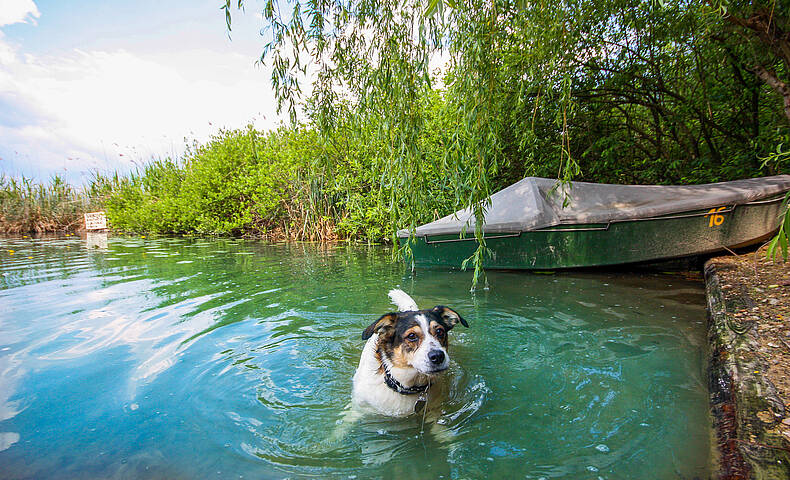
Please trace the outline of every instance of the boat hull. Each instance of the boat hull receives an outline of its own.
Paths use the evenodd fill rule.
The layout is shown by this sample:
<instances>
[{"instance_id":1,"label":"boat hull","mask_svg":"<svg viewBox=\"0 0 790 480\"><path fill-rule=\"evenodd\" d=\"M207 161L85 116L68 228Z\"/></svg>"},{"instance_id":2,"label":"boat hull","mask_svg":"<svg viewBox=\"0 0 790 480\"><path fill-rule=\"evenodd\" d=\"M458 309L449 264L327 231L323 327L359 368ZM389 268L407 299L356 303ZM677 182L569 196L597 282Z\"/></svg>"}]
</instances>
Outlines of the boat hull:
<instances>
[{"instance_id":1,"label":"boat hull","mask_svg":"<svg viewBox=\"0 0 790 480\"><path fill-rule=\"evenodd\" d=\"M784 194L763 200L734 206L714 206L710 208L657 217L608 223L563 225L538 230L486 235L486 246L491 250L484 262L485 268L538 270L602 266L646 262L697 255L746 246L766 239L778 228L780 211ZM437 265L457 268L476 251L477 243L472 235L462 238L457 235L417 236L411 248L415 264L420 266ZM409 239L401 238L403 244Z\"/></svg>"}]
</instances>

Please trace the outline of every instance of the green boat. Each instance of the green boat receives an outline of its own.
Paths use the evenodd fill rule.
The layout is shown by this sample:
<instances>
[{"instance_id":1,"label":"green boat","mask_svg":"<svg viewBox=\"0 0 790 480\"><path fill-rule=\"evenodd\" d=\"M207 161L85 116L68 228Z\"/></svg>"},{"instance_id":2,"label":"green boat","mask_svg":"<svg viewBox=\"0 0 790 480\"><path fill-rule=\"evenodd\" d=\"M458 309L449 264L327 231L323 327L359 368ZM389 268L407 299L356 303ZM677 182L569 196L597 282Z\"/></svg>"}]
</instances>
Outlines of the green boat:
<instances>
[{"instance_id":1,"label":"green boat","mask_svg":"<svg viewBox=\"0 0 790 480\"><path fill-rule=\"evenodd\" d=\"M777 176L691 186L615 185L574 182L559 184L557 180L533 177L526 178L491 196L483 227L485 242L490 251L484 262L486 268L540 270L614 265L659 261L740 248L766 240L777 231L783 200L790 189L790 175ZM465 209L410 231L406 229L397 232L401 245L411 240L415 264L419 266L438 265L458 268L478 247L474 236L475 220L471 210Z\"/></svg>"}]
</instances>

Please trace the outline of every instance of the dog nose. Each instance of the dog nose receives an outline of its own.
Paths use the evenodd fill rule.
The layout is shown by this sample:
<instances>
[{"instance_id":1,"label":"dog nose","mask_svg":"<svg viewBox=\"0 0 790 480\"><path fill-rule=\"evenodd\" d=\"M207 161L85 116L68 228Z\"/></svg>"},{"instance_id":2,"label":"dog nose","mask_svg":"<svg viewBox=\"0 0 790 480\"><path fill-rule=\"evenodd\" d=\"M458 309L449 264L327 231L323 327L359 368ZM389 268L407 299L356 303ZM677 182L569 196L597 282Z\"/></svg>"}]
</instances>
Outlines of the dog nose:
<instances>
[{"instance_id":1,"label":"dog nose","mask_svg":"<svg viewBox=\"0 0 790 480\"><path fill-rule=\"evenodd\" d=\"M440 364L444 361L445 357L445 355L443 351L439 350L433 350L428 353L428 357L430 361L434 364Z\"/></svg>"}]
</instances>

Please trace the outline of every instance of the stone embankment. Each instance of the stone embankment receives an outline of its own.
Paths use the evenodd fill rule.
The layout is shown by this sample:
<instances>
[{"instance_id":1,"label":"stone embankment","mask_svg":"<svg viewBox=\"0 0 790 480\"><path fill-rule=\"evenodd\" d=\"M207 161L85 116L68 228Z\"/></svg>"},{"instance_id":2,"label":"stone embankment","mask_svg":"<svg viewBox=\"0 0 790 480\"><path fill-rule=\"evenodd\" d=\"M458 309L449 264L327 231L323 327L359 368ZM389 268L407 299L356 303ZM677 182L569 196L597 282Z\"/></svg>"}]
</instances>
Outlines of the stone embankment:
<instances>
[{"instance_id":1,"label":"stone embankment","mask_svg":"<svg viewBox=\"0 0 790 480\"><path fill-rule=\"evenodd\" d=\"M790 479L790 357L790 265L766 259L763 250L749 255L720 257L709 260L704 267L709 313L709 383L714 425L718 479Z\"/></svg>"}]
</instances>

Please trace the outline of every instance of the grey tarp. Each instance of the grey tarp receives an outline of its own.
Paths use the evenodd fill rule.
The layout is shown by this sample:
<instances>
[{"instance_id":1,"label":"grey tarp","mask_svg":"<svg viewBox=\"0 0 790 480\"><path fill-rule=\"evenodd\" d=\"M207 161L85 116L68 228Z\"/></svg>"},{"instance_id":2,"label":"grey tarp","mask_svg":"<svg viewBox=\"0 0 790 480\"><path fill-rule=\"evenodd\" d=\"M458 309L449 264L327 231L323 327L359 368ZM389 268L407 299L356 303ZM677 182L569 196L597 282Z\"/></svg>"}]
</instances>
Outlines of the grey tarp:
<instances>
[{"instance_id":1,"label":"grey tarp","mask_svg":"<svg viewBox=\"0 0 790 480\"><path fill-rule=\"evenodd\" d=\"M574 182L564 186L557 186L557 180L533 177L526 178L502 190L491 196L491 203L486 212L483 230L487 233L500 233L528 231L563 224L608 223L698 210L720 206L731 206L762 199L790 190L790 175L774 176L702 185L680 186L647 185L643 186L602 184ZM466 224L469 233L474 232L475 219L470 209L464 209L433 222L417 227L415 234L419 236L428 235L458 234ZM398 231L398 237L409 237L409 231L405 229Z\"/></svg>"}]
</instances>

